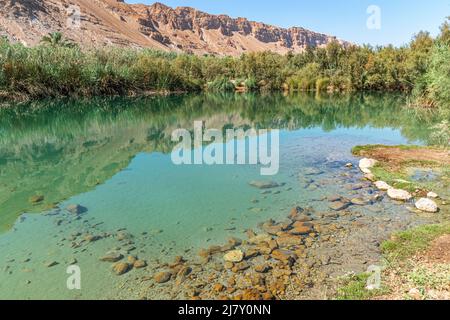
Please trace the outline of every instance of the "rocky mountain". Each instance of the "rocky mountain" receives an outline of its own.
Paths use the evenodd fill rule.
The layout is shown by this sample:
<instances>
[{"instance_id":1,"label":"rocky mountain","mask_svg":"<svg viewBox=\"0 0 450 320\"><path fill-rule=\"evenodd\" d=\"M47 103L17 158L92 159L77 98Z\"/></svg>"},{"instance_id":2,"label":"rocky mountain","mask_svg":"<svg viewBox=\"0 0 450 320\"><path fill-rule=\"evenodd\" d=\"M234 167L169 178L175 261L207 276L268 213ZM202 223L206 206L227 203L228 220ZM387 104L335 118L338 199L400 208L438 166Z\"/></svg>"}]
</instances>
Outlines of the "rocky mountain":
<instances>
[{"instance_id":1,"label":"rocky mountain","mask_svg":"<svg viewBox=\"0 0 450 320\"><path fill-rule=\"evenodd\" d=\"M29 46L36 45L44 35L57 30L84 47L114 45L130 47L153 48L169 51L188 52L199 54L238 55L242 53L269 50L281 53L290 51L299 52L310 46L323 46L330 42L336 40L345 45L349 44L332 36L314 32L298 27L286 29L241 18L234 19L225 15L213 15L188 7L179 7L174 9L160 3L151 5L135 4L128 4L121 0L0 0L0 35L6 36L13 41L19 41Z\"/></svg>"}]
</instances>

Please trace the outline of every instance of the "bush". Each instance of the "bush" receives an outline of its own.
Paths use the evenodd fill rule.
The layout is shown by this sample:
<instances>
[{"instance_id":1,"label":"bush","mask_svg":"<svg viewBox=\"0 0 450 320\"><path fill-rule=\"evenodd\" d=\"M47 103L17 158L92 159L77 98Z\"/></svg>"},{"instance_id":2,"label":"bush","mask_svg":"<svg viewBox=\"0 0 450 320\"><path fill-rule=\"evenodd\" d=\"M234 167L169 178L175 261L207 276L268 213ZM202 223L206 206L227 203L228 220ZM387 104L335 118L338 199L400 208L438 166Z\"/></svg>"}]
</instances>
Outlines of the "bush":
<instances>
[{"instance_id":1,"label":"bush","mask_svg":"<svg viewBox=\"0 0 450 320\"><path fill-rule=\"evenodd\" d=\"M316 82L316 91L327 91L330 84L330 79L328 78L318 78Z\"/></svg>"},{"instance_id":2,"label":"bush","mask_svg":"<svg viewBox=\"0 0 450 320\"><path fill-rule=\"evenodd\" d=\"M244 81L244 85L247 91L251 92L256 91L260 88L259 87L257 82L255 78L249 78Z\"/></svg>"},{"instance_id":3,"label":"bush","mask_svg":"<svg viewBox=\"0 0 450 320\"><path fill-rule=\"evenodd\" d=\"M228 78L224 77L215 80L207 84L207 90L211 92L231 92L235 91L235 86Z\"/></svg>"}]
</instances>

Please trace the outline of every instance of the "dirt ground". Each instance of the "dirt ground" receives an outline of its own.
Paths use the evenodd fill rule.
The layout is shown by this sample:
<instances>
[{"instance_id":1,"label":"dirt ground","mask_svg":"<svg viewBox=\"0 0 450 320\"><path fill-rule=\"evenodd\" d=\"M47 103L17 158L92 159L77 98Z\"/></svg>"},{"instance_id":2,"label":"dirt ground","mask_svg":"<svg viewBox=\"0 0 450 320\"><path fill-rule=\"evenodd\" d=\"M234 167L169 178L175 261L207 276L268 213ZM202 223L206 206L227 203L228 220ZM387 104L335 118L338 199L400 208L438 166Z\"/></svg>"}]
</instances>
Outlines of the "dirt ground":
<instances>
[{"instance_id":1,"label":"dirt ground","mask_svg":"<svg viewBox=\"0 0 450 320\"><path fill-rule=\"evenodd\" d=\"M390 269L383 274L383 282L389 286L389 293L373 299L377 300L450 300L450 235L443 235L432 242L429 248L423 252L417 254L406 262L396 268Z\"/></svg>"},{"instance_id":2,"label":"dirt ground","mask_svg":"<svg viewBox=\"0 0 450 320\"><path fill-rule=\"evenodd\" d=\"M391 147L385 146L381 146L363 150L358 154L361 156L369 157L377 160L391 167L399 167L402 163L409 162L433 162L437 165L450 165L450 151L442 149L425 147L421 148L420 147L412 148Z\"/></svg>"}]
</instances>

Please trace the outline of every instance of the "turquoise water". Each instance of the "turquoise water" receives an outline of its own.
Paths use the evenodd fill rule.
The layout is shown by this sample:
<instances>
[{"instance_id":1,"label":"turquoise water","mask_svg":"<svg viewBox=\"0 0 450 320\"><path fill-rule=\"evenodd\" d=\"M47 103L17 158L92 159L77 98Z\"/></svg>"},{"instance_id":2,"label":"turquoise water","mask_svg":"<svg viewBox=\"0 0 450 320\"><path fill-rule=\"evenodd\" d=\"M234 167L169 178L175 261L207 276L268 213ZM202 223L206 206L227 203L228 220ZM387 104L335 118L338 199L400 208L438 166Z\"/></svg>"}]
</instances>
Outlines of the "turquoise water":
<instances>
[{"instance_id":1,"label":"turquoise water","mask_svg":"<svg viewBox=\"0 0 450 320\"><path fill-rule=\"evenodd\" d=\"M363 144L386 144L429 143L429 128L440 119L426 118L401 108L403 98L392 96L325 97L292 96L218 96L200 95L128 100L117 99L107 100L45 102L21 106L14 111L4 111L1 118L0 145L0 224L0 298L32 298L93 299L114 298L123 281L130 281L138 275L152 274L162 262L171 261L177 255L194 258L200 248L222 243L231 236L243 237L244 231L270 218L283 219L293 206L312 206L317 210L327 210L325 196L342 191L344 184L361 180L357 169L344 179L342 175L344 165L349 162L358 163L351 153L352 146ZM280 129L280 172L274 177L260 177L260 166L240 165L209 166L203 165L173 165L169 153L173 145L169 137L175 128L192 129L195 120L203 120L208 128L263 128ZM110 264L98 261L100 257L113 248L137 255L149 263L149 267L120 277L112 274ZM82 290L68 290L66 268L74 258L82 273ZM284 185L267 193L249 185L251 180L271 180ZM63 210L68 204L79 204L89 210L78 217ZM74 247L73 243L87 234L102 236L100 240ZM125 244L114 237L117 232L125 229L133 236L132 241ZM30 203L30 197L42 194L44 200L37 204ZM48 262L57 262L55 266L47 267ZM395 210L386 205L382 210ZM310 176L311 168L318 172Z\"/></svg>"}]
</instances>

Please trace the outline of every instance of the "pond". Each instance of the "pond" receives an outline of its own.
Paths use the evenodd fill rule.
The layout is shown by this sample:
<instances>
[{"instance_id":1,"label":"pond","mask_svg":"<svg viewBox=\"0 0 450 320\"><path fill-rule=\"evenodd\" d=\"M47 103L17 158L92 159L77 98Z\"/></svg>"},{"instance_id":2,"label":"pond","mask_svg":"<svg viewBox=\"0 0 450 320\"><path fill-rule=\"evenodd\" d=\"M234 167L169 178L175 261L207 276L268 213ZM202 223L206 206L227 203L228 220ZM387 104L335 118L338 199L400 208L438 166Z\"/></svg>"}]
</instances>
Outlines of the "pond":
<instances>
[{"instance_id":1,"label":"pond","mask_svg":"<svg viewBox=\"0 0 450 320\"><path fill-rule=\"evenodd\" d=\"M0 111L0 298L74 299L137 298L120 290L125 282L132 282L137 277L151 276L158 268L178 256L193 260L201 248L223 243L230 237L244 238L246 229L256 229L258 224L269 219L283 219L292 207L299 206L325 211L329 208L325 197L347 190L350 195L358 194L360 188L347 188L362 179L357 168L345 169L347 163L358 164L351 152L352 147L363 144L430 144L430 128L440 120L435 114L426 115L404 108L405 97L392 95L316 96L302 95L218 95L202 94L128 99L118 98L105 99L46 101L24 104ZM202 121L206 127L222 130L233 128L280 129L280 168L275 176L261 177L259 165L174 165L170 154L176 143L170 139L174 129L184 128L192 132L195 121ZM111 250L137 256L150 265L145 269L132 271L120 277L111 272L111 264L98 260ZM67 290L67 266L71 264L79 265L82 275L81 290ZM408 211L386 201L376 205L378 210L359 209L363 214L392 213L408 216ZM264 190L251 186L250 181L276 181L278 188ZM75 204L87 209L79 214L71 213L64 208ZM154 289L146 298L168 298Z\"/></svg>"}]
</instances>

